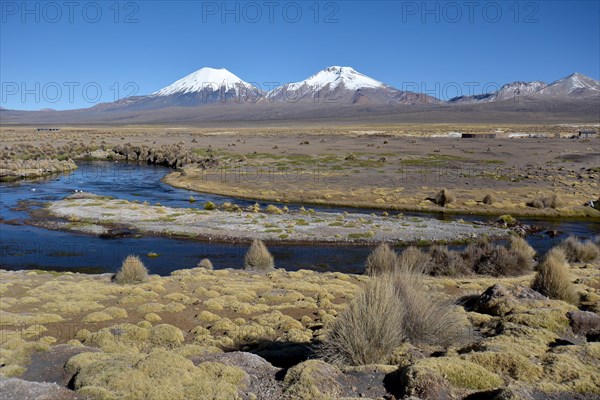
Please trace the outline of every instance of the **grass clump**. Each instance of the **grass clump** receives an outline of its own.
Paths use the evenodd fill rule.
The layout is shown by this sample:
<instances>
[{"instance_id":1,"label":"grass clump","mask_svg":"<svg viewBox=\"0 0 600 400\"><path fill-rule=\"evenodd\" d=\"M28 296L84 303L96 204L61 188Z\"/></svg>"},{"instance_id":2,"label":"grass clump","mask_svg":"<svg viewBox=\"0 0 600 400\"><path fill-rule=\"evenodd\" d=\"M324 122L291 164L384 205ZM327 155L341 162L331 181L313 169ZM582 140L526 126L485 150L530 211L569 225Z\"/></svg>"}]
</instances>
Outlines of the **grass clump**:
<instances>
[{"instance_id":1,"label":"grass clump","mask_svg":"<svg viewBox=\"0 0 600 400\"><path fill-rule=\"evenodd\" d=\"M578 298L574 287L569 278L569 268L564 251L560 248L555 247L549 251L540 265L539 269L532 283L531 287L540 293L551 298L565 301L571 303L577 303Z\"/></svg>"},{"instance_id":2,"label":"grass clump","mask_svg":"<svg viewBox=\"0 0 600 400\"><path fill-rule=\"evenodd\" d=\"M214 203L209 201L205 203L203 207L206 210L213 210L217 209L217 205Z\"/></svg>"},{"instance_id":3,"label":"grass clump","mask_svg":"<svg viewBox=\"0 0 600 400\"><path fill-rule=\"evenodd\" d=\"M248 270L261 271L267 271L273 269L275 265L273 256L271 254L268 250L265 244L261 240L257 239L253 241L244 258L244 269Z\"/></svg>"},{"instance_id":4,"label":"grass clump","mask_svg":"<svg viewBox=\"0 0 600 400\"><path fill-rule=\"evenodd\" d=\"M408 246L403 252L398 255L397 261L398 265L397 267L399 271L408 273L427 272L429 268L430 256L419 248L415 246Z\"/></svg>"},{"instance_id":5,"label":"grass clump","mask_svg":"<svg viewBox=\"0 0 600 400\"><path fill-rule=\"evenodd\" d=\"M284 213L284 211L276 206L274 205L268 205L265 210L265 212L269 214L280 215Z\"/></svg>"},{"instance_id":6,"label":"grass clump","mask_svg":"<svg viewBox=\"0 0 600 400\"><path fill-rule=\"evenodd\" d=\"M490 194L488 194L483 198L482 203L486 205L491 205L495 202Z\"/></svg>"},{"instance_id":7,"label":"grass clump","mask_svg":"<svg viewBox=\"0 0 600 400\"><path fill-rule=\"evenodd\" d=\"M432 247L429 253L431 262L430 263L427 271L430 275L437 276L456 276L467 275L471 273L471 270L461 255L458 251L450 250L445 246L437 245Z\"/></svg>"},{"instance_id":8,"label":"grass clump","mask_svg":"<svg viewBox=\"0 0 600 400\"><path fill-rule=\"evenodd\" d=\"M442 207L446 207L447 205L456 201L456 198L454 194L449 190L445 188L438 192L432 201L437 205Z\"/></svg>"},{"instance_id":9,"label":"grass clump","mask_svg":"<svg viewBox=\"0 0 600 400\"><path fill-rule=\"evenodd\" d=\"M463 341L468 333L466 322L456 311L453 304L433 295L421 284L422 274L398 273L379 275L365 285L333 322L329 334L320 349L322 356L333 363L347 365L365 365L386 362L392 355L394 350L406 341L417 344L438 345L445 346Z\"/></svg>"},{"instance_id":10,"label":"grass clump","mask_svg":"<svg viewBox=\"0 0 600 400\"><path fill-rule=\"evenodd\" d=\"M213 265L211 261L207 258L203 258L197 265L197 267L202 268L204 268L208 270L212 270L213 269Z\"/></svg>"},{"instance_id":11,"label":"grass clump","mask_svg":"<svg viewBox=\"0 0 600 400\"><path fill-rule=\"evenodd\" d=\"M590 240L582 241L573 236L571 236L561 242L560 246L564 251L566 258L569 262L585 262L592 261L600 256L600 250L594 242Z\"/></svg>"},{"instance_id":12,"label":"grass clump","mask_svg":"<svg viewBox=\"0 0 600 400\"><path fill-rule=\"evenodd\" d=\"M389 279L375 278L359 291L343 312L333 322L329 335L320 349L321 353L328 361L339 364L354 365L364 365L384 362L394 349L401 345L405 339L403 328L403 320L402 305Z\"/></svg>"},{"instance_id":13,"label":"grass clump","mask_svg":"<svg viewBox=\"0 0 600 400\"><path fill-rule=\"evenodd\" d=\"M527 204L528 206L540 209L549 208L555 209L563 206L565 204L560 197L556 194L551 194L553 195L543 196L533 200Z\"/></svg>"},{"instance_id":14,"label":"grass clump","mask_svg":"<svg viewBox=\"0 0 600 400\"><path fill-rule=\"evenodd\" d=\"M138 256L130 255L125 258L122 264L121 268L117 273L115 277L115 282L122 284L127 284L140 283L146 281L148 275L148 271Z\"/></svg>"},{"instance_id":15,"label":"grass clump","mask_svg":"<svg viewBox=\"0 0 600 400\"><path fill-rule=\"evenodd\" d=\"M397 255L391 247L386 243L382 243L376 247L370 255L367 258L365 265L365 274L372 276L393 272L397 266Z\"/></svg>"}]
</instances>

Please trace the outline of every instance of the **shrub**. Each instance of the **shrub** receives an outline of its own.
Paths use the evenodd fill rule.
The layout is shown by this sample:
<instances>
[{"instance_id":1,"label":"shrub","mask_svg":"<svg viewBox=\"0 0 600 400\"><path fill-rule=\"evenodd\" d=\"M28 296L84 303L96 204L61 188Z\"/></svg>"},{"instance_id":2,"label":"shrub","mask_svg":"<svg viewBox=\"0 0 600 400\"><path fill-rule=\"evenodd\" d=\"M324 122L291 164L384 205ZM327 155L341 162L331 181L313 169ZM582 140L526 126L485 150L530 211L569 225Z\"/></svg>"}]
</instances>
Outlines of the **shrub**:
<instances>
[{"instance_id":1,"label":"shrub","mask_svg":"<svg viewBox=\"0 0 600 400\"><path fill-rule=\"evenodd\" d=\"M477 274L488 275L496 277L505 276L515 276L530 271L533 265L533 260L529 257L511 250L502 246L492 246L490 254L483 254L481 258L475 262L473 269Z\"/></svg>"},{"instance_id":2,"label":"shrub","mask_svg":"<svg viewBox=\"0 0 600 400\"><path fill-rule=\"evenodd\" d=\"M206 269L211 270L213 269L213 265L211 261L207 258L203 258L197 265L197 267Z\"/></svg>"},{"instance_id":3,"label":"shrub","mask_svg":"<svg viewBox=\"0 0 600 400\"><path fill-rule=\"evenodd\" d=\"M438 245L433 247L432 247L429 253L430 257L430 262L428 272L434 276L457 276L469 274L471 270L459 252L450 250L445 246Z\"/></svg>"},{"instance_id":4,"label":"shrub","mask_svg":"<svg viewBox=\"0 0 600 400\"><path fill-rule=\"evenodd\" d=\"M533 200L527 204L528 206L541 209L546 208L551 208L555 209L563 206L563 201L557 194L553 194L548 196L543 196L539 198Z\"/></svg>"},{"instance_id":5,"label":"shrub","mask_svg":"<svg viewBox=\"0 0 600 400\"><path fill-rule=\"evenodd\" d=\"M570 262L584 262L591 261L600 256L600 251L597 245L592 240L582 241L573 236L571 236L561 242L560 245L566 255L566 259Z\"/></svg>"},{"instance_id":6,"label":"shrub","mask_svg":"<svg viewBox=\"0 0 600 400\"><path fill-rule=\"evenodd\" d=\"M456 310L454 304L428 291L421 282L422 274L397 274L394 283L396 294L402 304L403 316L403 331L410 343L449 346L447 345L462 343L467 339L469 331L464 321Z\"/></svg>"},{"instance_id":7,"label":"shrub","mask_svg":"<svg viewBox=\"0 0 600 400\"><path fill-rule=\"evenodd\" d=\"M442 207L444 207L449 204L455 201L456 199L455 195L450 191L444 188L444 189L437 193L434 199L434 203Z\"/></svg>"},{"instance_id":8,"label":"shrub","mask_svg":"<svg viewBox=\"0 0 600 400\"><path fill-rule=\"evenodd\" d=\"M319 349L321 354L327 361L338 364L355 365L364 365L385 362L386 358L404 341L402 304L395 291L392 281L386 277L379 277L372 280L359 290L346 309L339 314L332 325L327 338Z\"/></svg>"},{"instance_id":9,"label":"shrub","mask_svg":"<svg viewBox=\"0 0 600 400\"><path fill-rule=\"evenodd\" d=\"M490 205L492 205L494 201L493 200L492 196L489 194L488 194L482 199L483 204Z\"/></svg>"},{"instance_id":10,"label":"shrub","mask_svg":"<svg viewBox=\"0 0 600 400\"><path fill-rule=\"evenodd\" d=\"M268 250L264 243L261 240L257 239L252 242L252 243L244 258L244 269L251 270L260 271L264 271L269 270L274 268L274 261L273 257Z\"/></svg>"},{"instance_id":11,"label":"shrub","mask_svg":"<svg viewBox=\"0 0 600 400\"><path fill-rule=\"evenodd\" d=\"M533 268L535 251L523 238L511 238L508 248L507 247L491 244L487 238L480 238L477 243L471 244L465 249L463 258L467 264L469 269L476 273L481 274L495 276L514 276L529 272Z\"/></svg>"},{"instance_id":12,"label":"shrub","mask_svg":"<svg viewBox=\"0 0 600 400\"><path fill-rule=\"evenodd\" d=\"M529 244L524 238L517 236L511 236L510 238L509 245L511 250L524 256L528 258L533 259L536 255L536 251Z\"/></svg>"},{"instance_id":13,"label":"shrub","mask_svg":"<svg viewBox=\"0 0 600 400\"><path fill-rule=\"evenodd\" d=\"M274 205L268 205L265 210L265 212L269 214L273 214L280 215L284 213L281 209Z\"/></svg>"},{"instance_id":14,"label":"shrub","mask_svg":"<svg viewBox=\"0 0 600 400\"><path fill-rule=\"evenodd\" d=\"M568 265L564 251L558 247L554 247L548 253L540 265L539 269L532 283L531 287L540 293L551 298L562 300L572 303L577 303L577 296L574 287L569 278Z\"/></svg>"},{"instance_id":15,"label":"shrub","mask_svg":"<svg viewBox=\"0 0 600 400\"><path fill-rule=\"evenodd\" d=\"M204 204L204 209L207 210L215 210L217 207L215 203L209 201Z\"/></svg>"},{"instance_id":16,"label":"shrub","mask_svg":"<svg viewBox=\"0 0 600 400\"><path fill-rule=\"evenodd\" d=\"M400 272L413 273L428 273L429 271L430 256L424 252L419 248L415 246L408 246L398 257L397 268Z\"/></svg>"},{"instance_id":17,"label":"shrub","mask_svg":"<svg viewBox=\"0 0 600 400\"><path fill-rule=\"evenodd\" d=\"M396 273L392 275L382 275L375 277L362 288L351 301L346 309L340 313L333 323L328 335L318 352L329 361L338 364L363 365L386 362L395 350L406 340L419 344L446 345L463 341L469 331L466 324L452 304L428 292L421 283L422 274Z\"/></svg>"},{"instance_id":18,"label":"shrub","mask_svg":"<svg viewBox=\"0 0 600 400\"><path fill-rule=\"evenodd\" d=\"M144 282L147 279L148 271L138 256L130 255L125 258L122 264L121 268L117 273L115 277L115 282L122 284L128 284Z\"/></svg>"},{"instance_id":19,"label":"shrub","mask_svg":"<svg viewBox=\"0 0 600 400\"><path fill-rule=\"evenodd\" d=\"M365 273L371 276L378 275L384 273L391 273L396 269L397 263L397 256L396 254L387 243L382 243L368 256L365 265Z\"/></svg>"}]
</instances>

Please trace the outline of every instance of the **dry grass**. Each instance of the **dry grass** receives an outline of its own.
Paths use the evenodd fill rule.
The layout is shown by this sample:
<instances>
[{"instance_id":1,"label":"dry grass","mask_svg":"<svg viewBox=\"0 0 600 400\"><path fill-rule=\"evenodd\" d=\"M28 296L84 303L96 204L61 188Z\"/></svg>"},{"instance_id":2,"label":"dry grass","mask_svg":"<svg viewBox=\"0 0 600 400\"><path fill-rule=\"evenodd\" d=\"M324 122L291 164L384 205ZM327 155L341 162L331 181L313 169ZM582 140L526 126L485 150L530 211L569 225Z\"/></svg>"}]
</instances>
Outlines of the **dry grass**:
<instances>
[{"instance_id":1,"label":"dry grass","mask_svg":"<svg viewBox=\"0 0 600 400\"><path fill-rule=\"evenodd\" d=\"M560 197L556 194L551 194L553 195L543 196L533 200L527 204L528 206L540 209L546 208L550 208L555 209L564 206L564 203Z\"/></svg>"},{"instance_id":2,"label":"dry grass","mask_svg":"<svg viewBox=\"0 0 600 400\"><path fill-rule=\"evenodd\" d=\"M422 344L448 346L448 345L464 343L469 336L470 331L464 321L457 312L453 303L428 291L422 283L422 274L396 274L394 282L396 295L402 303L403 325L403 330L409 342L416 344Z\"/></svg>"},{"instance_id":3,"label":"dry grass","mask_svg":"<svg viewBox=\"0 0 600 400\"><path fill-rule=\"evenodd\" d=\"M566 258L569 262L585 262L592 261L600 256L600 250L594 242L590 240L582 241L573 236L571 236L561 242L560 246L564 251Z\"/></svg>"},{"instance_id":4,"label":"dry grass","mask_svg":"<svg viewBox=\"0 0 600 400\"><path fill-rule=\"evenodd\" d=\"M328 337L320 349L322 356L330 362L338 364L353 365L364 365L384 362L394 349L401 345L404 339L402 304L389 277L377 277L365 285L356 295L345 310L336 318L331 327Z\"/></svg>"},{"instance_id":5,"label":"dry grass","mask_svg":"<svg viewBox=\"0 0 600 400\"><path fill-rule=\"evenodd\" d=\"M432 247L429 254L431 260L427 271L430 275L437 276L459 276L471 274L471 270L460 253L454 250L450 250L445 246L436 245Z\"/></svg>"},{"instance_id":6,"label":"dry grass","mask_svg":"<svg viewBox=\"0 0 600 400\"><path fill-rule=\"evenodd\" d=\"M430 256L424 252L419 248L415 246L408 246L402 253L398 255L397 267L398 271L405 273L424 273L428 271L429 267L430 260Z\"/></svg>"},{"instance_id":7,"label":"dry grass","mask_svg":"<svg viewBox=\"0 0 600 400\"><path fill-rule=\"evenodd\" d=\"M395 271L397 266L397 255L391 247L386 243L382 243L368 256L365 265L365 274L372 276L388 273L391 273Z\"/></svg>"},{"instance_id":8,"label":"dry grass","mask_svg":"<svg viewBox=\"0 0 600 400\"><path fill-rule=\"evenodd\" d=\"M516 237L511 237L508 247L491 244L487 238L482 238L476 243L469 245L463 253L464 260L469 265L469 269L478 274L498 277L503 276L517 276L531 271L535 263L534 259L535 251L524 239Z\"/></svg>"},{"instance_id":9,"label":"dry grass","mask_svg":"<svg viewBox=\"0 0 600 400\"><path fill-rule=\"evenodd\" d=\"M127 284L140 283L146 281L148 275L148 271L138 256L130 255L125 258L122 264L121 268L117 273L115 277L115 282L122 284Z\"/></svg>"},{"instance_id":10,"label":"dry grass","mask_svg":"<svg viewBox=\"0 0 600 400\"><path fill-rule=\"evenodd\" d=\"M560 248L556 247L549 251L540 265L539 269L532 283L531 287L540 293L551 298L566 301L570 303L577 303L578 299L573 285L569 276L569 268L564 251Z\"/></svg>"},{"instance_id":11,"label":"dry grass","mask_svg":"<svg viewBox=\"0 0 600 400\"><path fill-rule=\"evenodd\" d=\"M434 199L434 203L442 207L444 207L447 205L456 201L456 196L449 190L445 188L436 194L436 195Z\"/></svg>"},{"instance_id":12,"label":"dry grass","mask_svg":"<svg viewBox=\"0 0 600 400\"><path fill-rule=\"evenodd\" d=\"M333 322L329 334L320 349L322 355L330 362L344 365L363 365L387 362L393 351L406 341L416 344L436 345L445 346L462 343L468 337L469 331L466 322L455 309L453 304L429 292L421 282L424 275L418 273L398 273L376 276L360 290L342 313Z\"/></svg>"},{"instance_id":13,"label":"dry grass","mask_svg":"<svg viewBox=\"0 0 600 400\"><path fill-rule=\"evenodd\" d=\"M261 271L267 271L273 269L275 266L274 262L274 258L268 250L266 246L262 241L257 239L253 241L251 245L244 258L244 269L248 270Z\"/></svg>"},{"instance_id":14,"label":"dry grass","mask_svg":"<svg viewBox=\"0 0 600 400\"><path fill-rule=\"evenodd\" d=\"M207 258L203 258L197 265L197 267L206 269L211 270L213 269L213 265L211 261Z\"/></svg>"}]
</instances>

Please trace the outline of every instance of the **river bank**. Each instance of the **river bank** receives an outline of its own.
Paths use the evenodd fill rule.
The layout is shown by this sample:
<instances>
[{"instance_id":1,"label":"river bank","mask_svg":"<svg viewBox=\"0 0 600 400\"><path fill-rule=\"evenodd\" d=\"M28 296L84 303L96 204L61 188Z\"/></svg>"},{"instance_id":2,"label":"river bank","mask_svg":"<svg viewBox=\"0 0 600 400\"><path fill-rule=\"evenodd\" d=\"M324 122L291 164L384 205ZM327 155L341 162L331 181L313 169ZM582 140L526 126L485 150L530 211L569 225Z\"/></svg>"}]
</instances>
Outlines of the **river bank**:
<instances>
[{"instance_id":1,"label":"river bank","mask_svg":"<svg viewBox=\"0 0 600 400\"><path fill-rule=\"evenodd\" d=\"M109 235L111 231L129 229L144 234L183 237L198 240L232 242L249 242L255 239L260 239L270 243L277 242L299 244L366 244L386 241L395 244L463 243L484 235L494 238L506 237L509 233L508 229L462 221L442 221L428 218L406 217L401 214L392 215L358 214L343 212L323 212L311 210L288 210L271 205L261 209L258 204L244 208L228 203L219 208L214 202L192 208L177 208L103 197L84 193L77 193L62 200L52 202L37 213L35 224L51 228L100 235Z\"/></svg>"}]
</instances>

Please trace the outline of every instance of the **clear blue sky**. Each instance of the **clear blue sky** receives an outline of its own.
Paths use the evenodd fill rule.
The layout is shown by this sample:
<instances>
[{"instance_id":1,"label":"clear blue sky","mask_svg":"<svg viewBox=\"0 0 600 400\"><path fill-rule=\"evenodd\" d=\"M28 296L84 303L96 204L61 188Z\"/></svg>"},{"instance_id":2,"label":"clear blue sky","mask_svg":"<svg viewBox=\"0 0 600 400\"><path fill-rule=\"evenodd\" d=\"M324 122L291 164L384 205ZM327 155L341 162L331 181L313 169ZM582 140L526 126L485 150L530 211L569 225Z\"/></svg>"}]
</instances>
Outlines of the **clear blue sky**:
<instances>
[{"instance_id":1,"label":"clear blue sky","mask_svg":"<svg viewBox=\"0 0 600 400\"><path fill-rule=\"evenodd\" d=\"M80 1L72 9L62 1L26 3L2 0L0 43L1 107L15 109L68 109L92 106L97 101L112 101L116 95L123 97L137 89L137 94L151 93L204 66L224 67L245 80L266 87L267 82L283 83L301 80L330 65L351 66L367 75L401 89L412 89L420 86L429 93L443 98L466 93L478 81L477 94L486 84L490 87L517 80L541 80L550 82L577 71L598 80L600 73L600 1L538 1L528 2L480 1L471 9L467 1L445 2L400 1L378 2L341 1L276 2L272 7L267 1L245 2ZM96 88L102 89L102 97L98 99Z\"/></svg>"}]
</instances>

